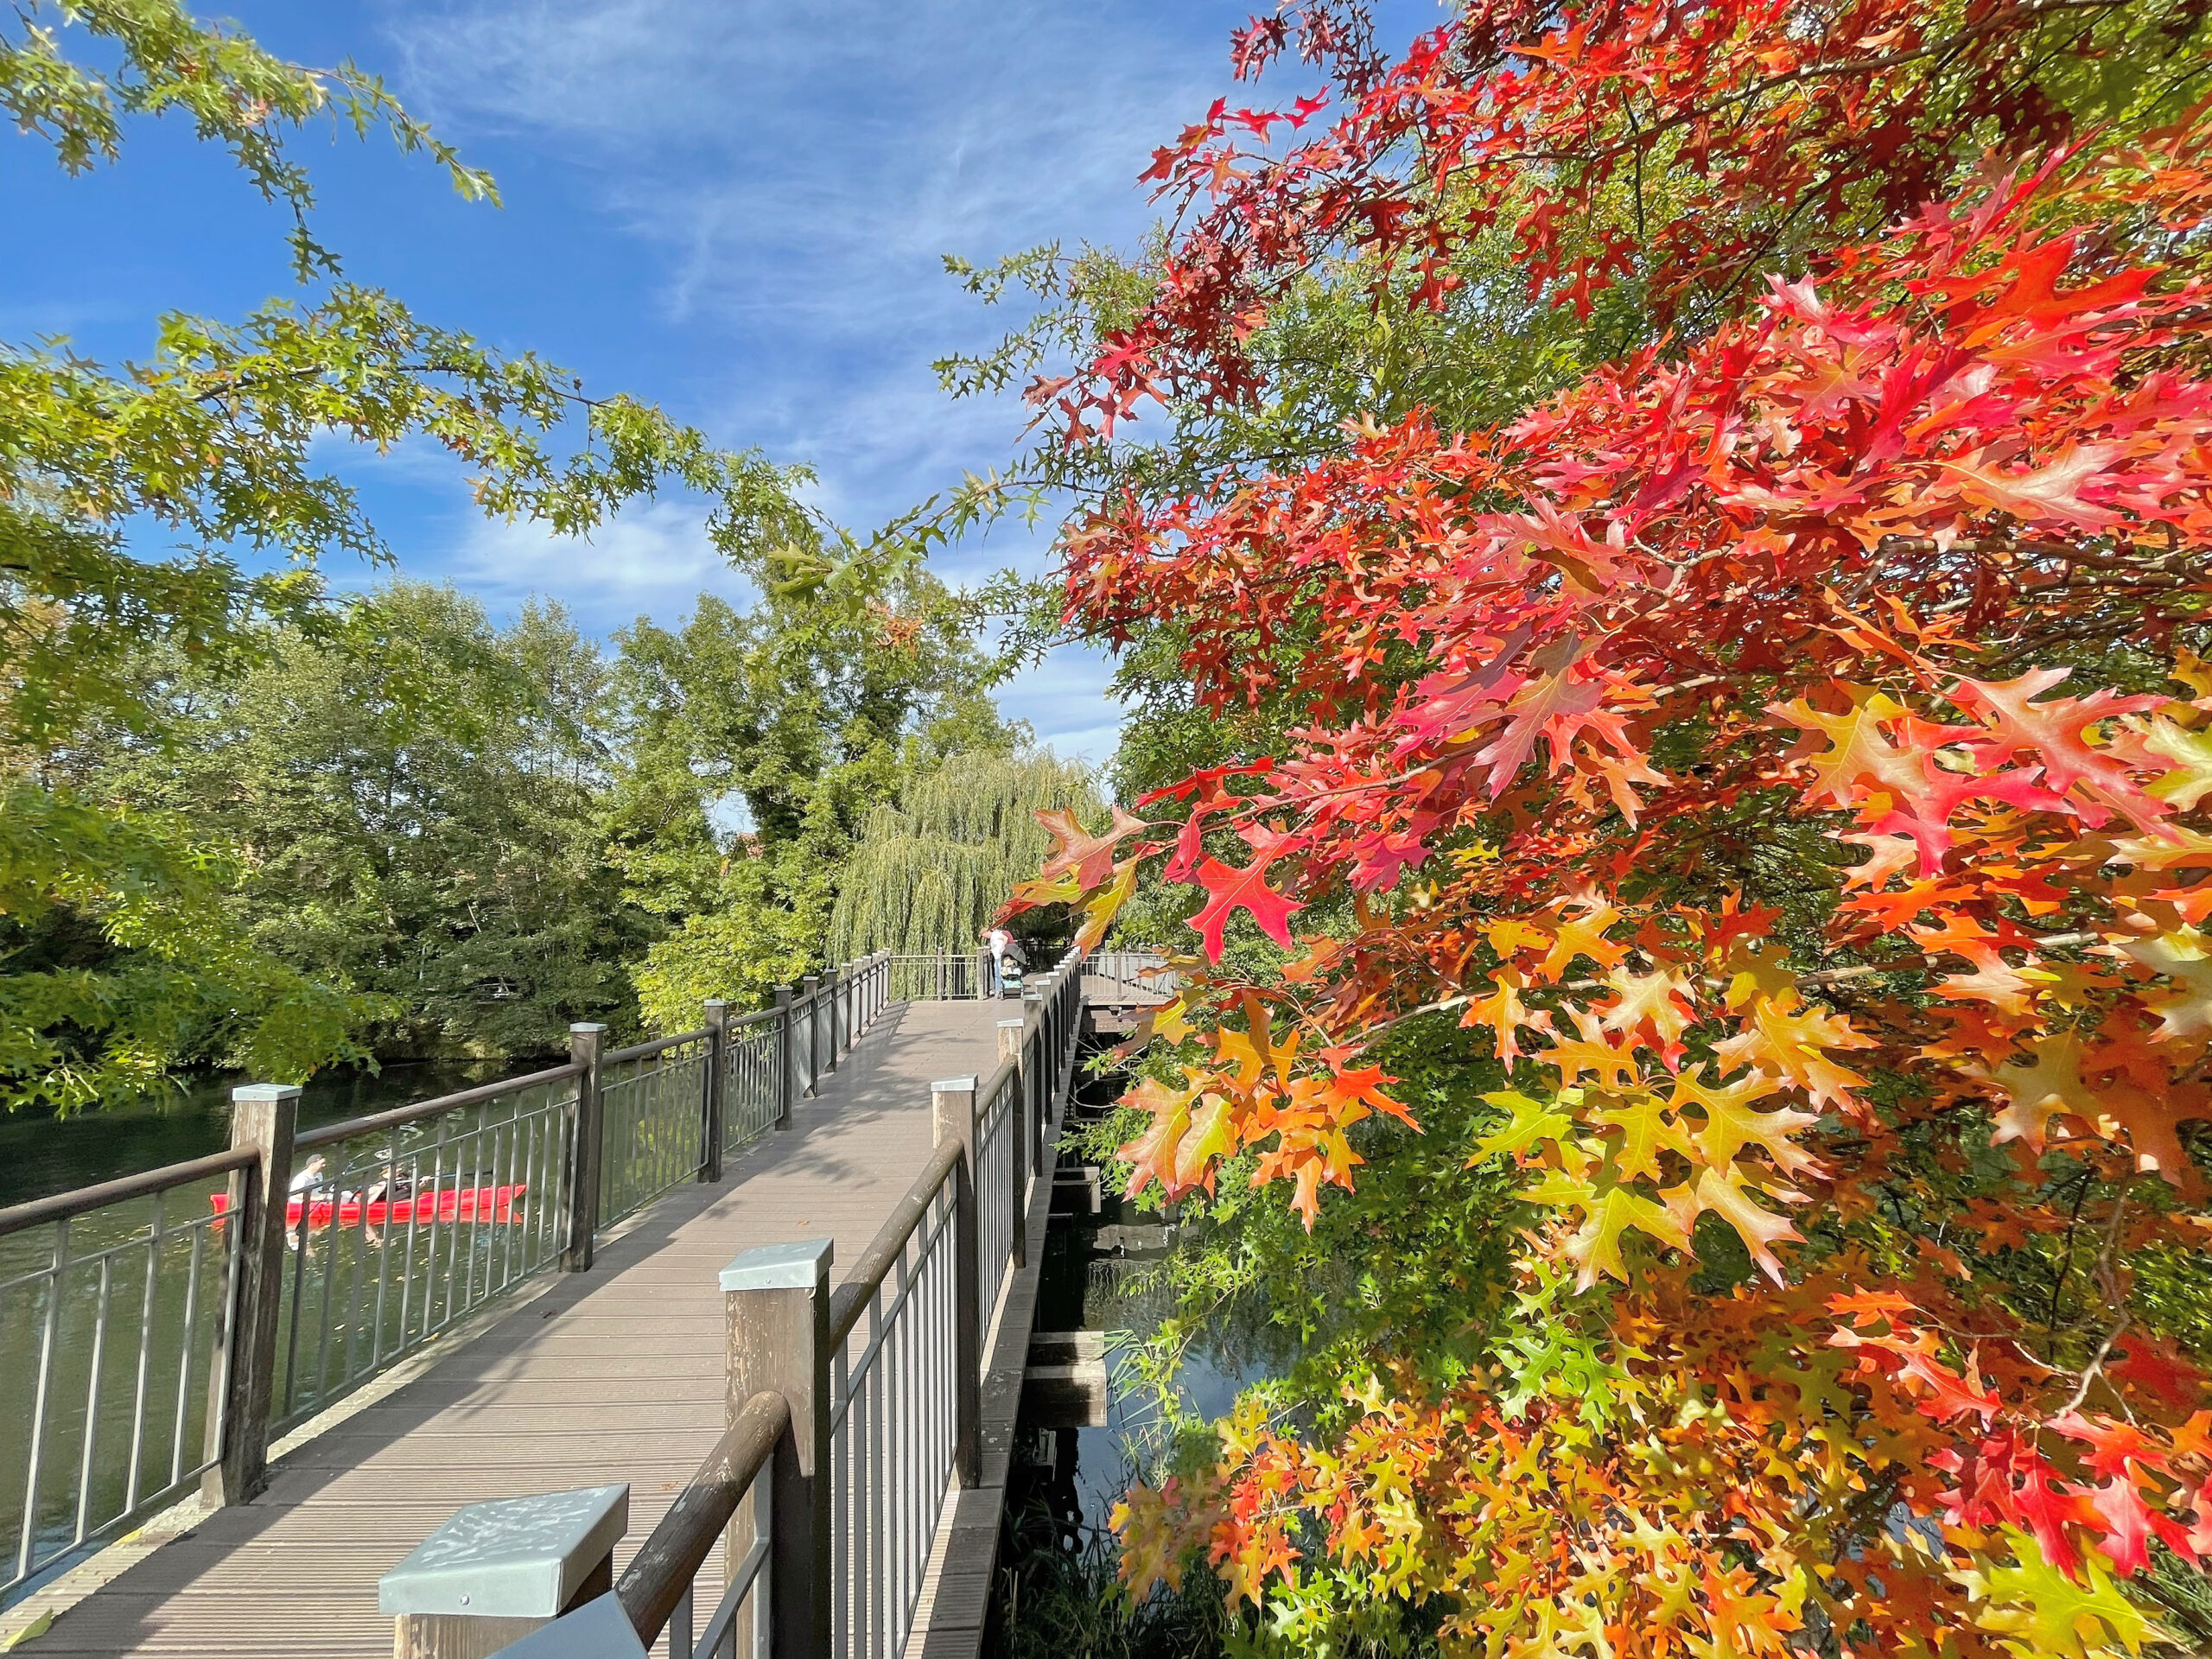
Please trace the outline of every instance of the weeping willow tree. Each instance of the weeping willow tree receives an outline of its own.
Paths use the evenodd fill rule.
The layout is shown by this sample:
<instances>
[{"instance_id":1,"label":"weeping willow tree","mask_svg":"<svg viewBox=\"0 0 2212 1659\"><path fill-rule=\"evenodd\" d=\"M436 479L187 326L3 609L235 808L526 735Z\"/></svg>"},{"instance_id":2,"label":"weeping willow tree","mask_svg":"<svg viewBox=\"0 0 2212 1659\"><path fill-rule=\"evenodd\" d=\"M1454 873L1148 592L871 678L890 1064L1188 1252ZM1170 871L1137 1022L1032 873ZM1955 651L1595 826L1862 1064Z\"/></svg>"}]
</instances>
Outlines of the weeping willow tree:
<instances>
[{"instance_id":1,"label":"weeping willow tree","mask_svg":"<svg viewBox=\"0 0 2212 1659\"><path fill-rule=\"evenodd\" d=\"M1070 806L1087 820L1103 812L1088 772L1048 753L957 753L902 789L898 804L878 806L866 822L860 843L846 869L830 921L830 958L845 962L884 948L905 955L969 949L1017 882L1034 876L1050 843L1034 812Z\"/></svg>"}]
</instances>

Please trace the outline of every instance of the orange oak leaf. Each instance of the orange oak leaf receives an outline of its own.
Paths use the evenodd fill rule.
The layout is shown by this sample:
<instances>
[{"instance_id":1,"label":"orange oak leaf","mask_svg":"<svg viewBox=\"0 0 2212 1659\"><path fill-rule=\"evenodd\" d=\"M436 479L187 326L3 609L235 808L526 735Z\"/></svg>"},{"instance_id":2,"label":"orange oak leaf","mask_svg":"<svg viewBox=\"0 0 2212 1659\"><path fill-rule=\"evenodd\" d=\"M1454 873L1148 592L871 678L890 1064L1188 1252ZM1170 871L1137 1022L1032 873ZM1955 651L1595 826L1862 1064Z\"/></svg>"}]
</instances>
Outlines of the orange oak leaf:
<instances>
[{"instance_id":1,"label":"orange oak leaf","mask_svg":"<svg viewBox=\"0 0 2212 1659\"><path fill-rule=\"evenodd\" d=\"M1239 908L1249 912L1262 931L1287 950L1292 945L1287 919L1304 906L1268 886L1263 876L1270 865L1301 843L1296 836L1248 827L1243 833L1255 856L1242 869L1208 857L1197 868L1198 881L1209 893L1209 902L1186 924L1200 934L1209 962L1219 963L1224 948L1224 930L1230 917Z\"/></svg>"},{"instance_id":2,"label":"orange oak leaf","mask_svg":"<svg viewBox=\"0 0 2212 1659\"><path fill-rule=\"evenodd\" d=\"M1037 810L1033 815L1052 838L1054 845L1041 868L1039 879L1047 881L1072 873L1078 891L1088 891L1107 880L1113 868L1116 847L1128 837L1154 827L1114 805L1110 827L1105 834L1093 836L1084 830L1071 808Z\"/></svg>"}]
</instances>

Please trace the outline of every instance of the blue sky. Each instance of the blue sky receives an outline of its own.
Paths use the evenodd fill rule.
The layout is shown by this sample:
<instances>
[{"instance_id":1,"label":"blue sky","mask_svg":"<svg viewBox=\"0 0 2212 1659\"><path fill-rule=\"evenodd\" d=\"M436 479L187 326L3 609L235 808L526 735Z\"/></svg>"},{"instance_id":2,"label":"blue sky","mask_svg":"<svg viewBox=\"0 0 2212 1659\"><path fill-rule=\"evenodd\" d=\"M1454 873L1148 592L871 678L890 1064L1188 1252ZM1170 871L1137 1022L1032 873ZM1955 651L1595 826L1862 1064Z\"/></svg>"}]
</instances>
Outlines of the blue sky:
<instances>
[{"instance_id":1,"label":"blue sky","mask_svg":"<svg viewBox=\"0 0 2212 1659\"><path fill-rule=\"evenodd\" d=\"M325 200L318 226L357 280L391 288L425 316L511 349L534 348L603 388L635 391L716 438L816 469L823 510L862 530L1012 453L1024 420L1017 400L953 406L937 391L931 359L997 338L1007 319L978 308L940 269L944 252L984 260L1052 238L1131 245L1152 216L1136 179L1152 151L1230 87L1226 42L1252 0L474 0L233 4L221 8L274 50L313 65L355 58L499 181L504 208L463 205L428 165L319 131L300 146ZM163 308L232 317L289 288L279 216L177 124L137 130L120 166L72 181L30 140L0 133L0 223L35 232L0 235L0 339L62 333L101 358L144 352ZM601 635L642 613L673 623L702 588L742 598L744 585L707 550L691 505L668 499L636 508L584 547L473 516L459 473L432 453L343 458L410 575L454 581L502 613L533 592L556 599ZM1103 658L1070 647L1008 689L1001 701L1063 752L1104 760L1116 725ZM1039 569L1048 537L1009 529L938 558L941 574L957 582L1007 564Z\"/></svg>"}]
</instances>

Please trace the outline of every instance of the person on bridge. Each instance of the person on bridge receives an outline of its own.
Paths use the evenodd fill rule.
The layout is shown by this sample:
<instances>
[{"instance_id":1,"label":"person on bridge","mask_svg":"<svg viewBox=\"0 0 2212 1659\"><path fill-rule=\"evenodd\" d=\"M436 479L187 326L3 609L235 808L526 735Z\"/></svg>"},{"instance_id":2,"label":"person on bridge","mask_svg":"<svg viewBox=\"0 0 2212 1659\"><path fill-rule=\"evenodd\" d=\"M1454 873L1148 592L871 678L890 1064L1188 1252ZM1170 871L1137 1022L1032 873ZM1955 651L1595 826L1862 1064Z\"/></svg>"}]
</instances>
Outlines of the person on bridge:
<instances>
[{"instance_id":1,"label":"person on bridge","mask_svg":"<svg viewBox=\"0 0 2212 1659\"><path fill-rule=\"evenodd\" d=\"M985 995L995 999L1002 994L1007 957L1014 944L1011 934L1004 927L994 925L984 931L982 938L987 954Z\"/></svg>"}]
</instances>

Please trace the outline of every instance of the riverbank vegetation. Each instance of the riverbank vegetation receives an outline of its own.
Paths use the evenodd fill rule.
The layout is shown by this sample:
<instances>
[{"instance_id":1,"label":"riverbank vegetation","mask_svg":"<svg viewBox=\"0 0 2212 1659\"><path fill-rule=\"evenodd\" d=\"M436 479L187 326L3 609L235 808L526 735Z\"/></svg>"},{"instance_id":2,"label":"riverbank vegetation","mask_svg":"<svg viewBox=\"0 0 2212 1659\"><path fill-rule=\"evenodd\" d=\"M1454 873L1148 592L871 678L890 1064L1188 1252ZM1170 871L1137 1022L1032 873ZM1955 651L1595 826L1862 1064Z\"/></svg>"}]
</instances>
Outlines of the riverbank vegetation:
<instances>
[{"instance_id":1,"label":"riverbank vegetation","mask_svg":"<svg viewBox=\"0 0 2212 1659\"><path fill-rule=\"evenodd\" d=\"M219 1063L284 1079L334 1062L398 1057L523 1057L563 1046L570 1020L604 1020L621 1033L692 1020L709 994L747 1001L824 963L842 868L879 810L923 798L945 764L1052 769L990 701L999 665L976 646L974 618L900 533L854 537L802 504L804 470L723 448L648 404L417 315L397 296L355 284L321 234L295 141L323 122L391 138L475 200L497 192L359 68L303 68L165 0L90 0L0 22L0 108L70 173L118 162L144 122L181 114L288 216L296 289L237 322L165 315L141 359L104 365L59 340L0 343L0 1106L69 1111L140 1094L184 1066ZM584 537L635 500L669 492L696 505L709 540L758 594L750 608L705 596L680 624L645 620L604 644L547 606L498 623L459 593L392 579L397 559L346 475L349 458L398 446L445 452L486 514ZM963 949L1003 891L901 930L878 899L866 927L924 949ZM896 849L876 850L871 880L893 880ZM381 585L344 593L365 568Z\"/></svg>"},{"instance_id":2,"label":"riverbank vegetation","mask_svg":"<svg viewBox=\"0 0 2212 1659\"><path fill-rule=\"evenodd\" d=\"M2211 56L2200 10L2150 0L2082 6L1461 5L1402 56L1383 52L1357 5L1287 3L1238 36L1239 88L1154 157L1171 230L1137 261L1045 248L967 276L984 300L1039 302L997 355L943 365L955 391L1026 382L1043 422L1036 450L957 504L976 516L1083 491L1039 619L1116 646L1138 710L1116 769L1130 817L1061 841L1025 895L1191 951L1189 987L1147 1033L1117 1148L1128 1183L1205 1224L1175 1266L1189 1321L1260 1319L1294 1342L1283 1374L1173 1447L1116 1516L1132 1594L1218 1580L1235 1651L1564 1654L2119 1654L2202 1644L2212 1529L2212 1262L2206 1248L2212 680L2212 370L2204 345Z\"/></svg>"}]
</instances>

